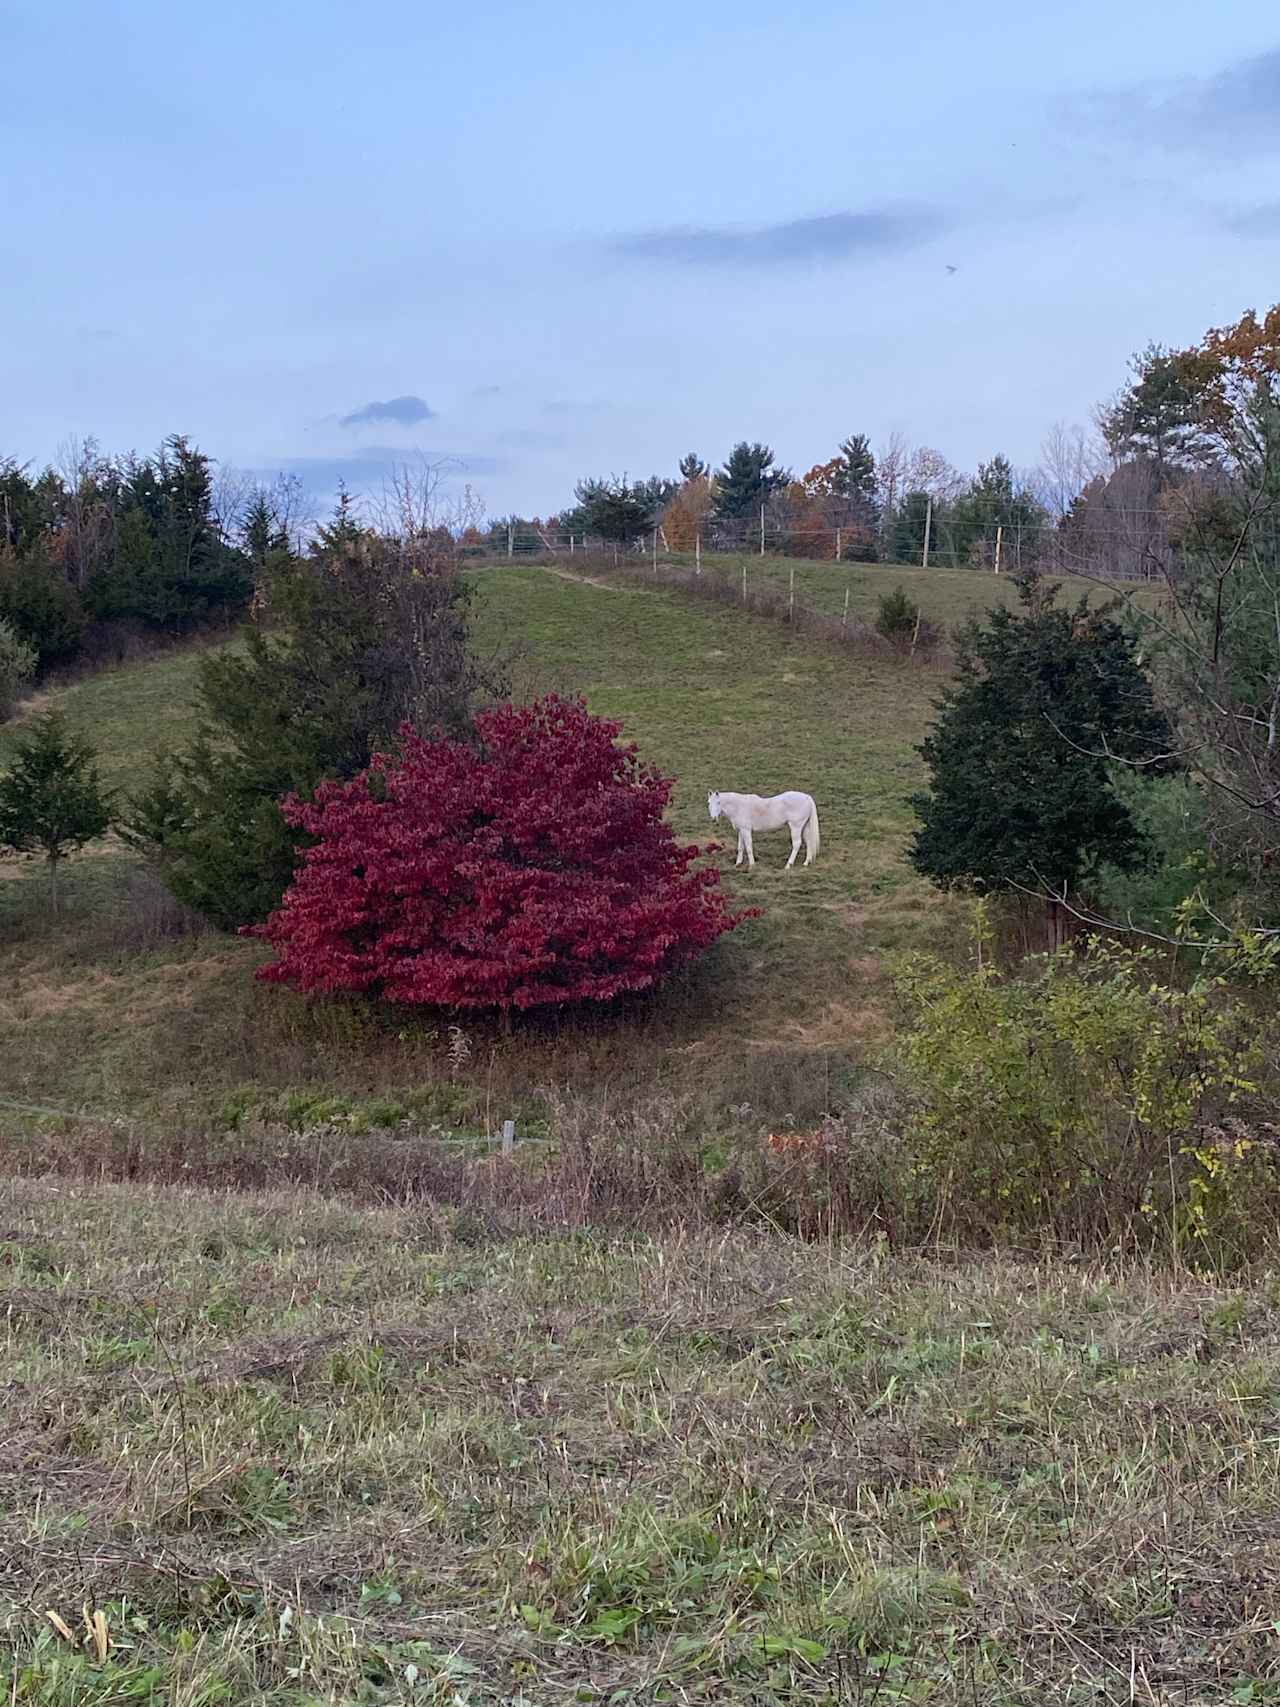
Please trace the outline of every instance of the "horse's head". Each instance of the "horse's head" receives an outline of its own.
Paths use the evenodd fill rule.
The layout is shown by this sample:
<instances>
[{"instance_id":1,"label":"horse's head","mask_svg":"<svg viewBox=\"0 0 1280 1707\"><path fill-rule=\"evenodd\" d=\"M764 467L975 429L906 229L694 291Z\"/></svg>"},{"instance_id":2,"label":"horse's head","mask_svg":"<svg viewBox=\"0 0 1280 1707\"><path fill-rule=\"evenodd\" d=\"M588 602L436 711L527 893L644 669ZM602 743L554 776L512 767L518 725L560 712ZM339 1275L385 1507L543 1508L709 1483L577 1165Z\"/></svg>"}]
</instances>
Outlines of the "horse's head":
<instances>
[{"instance_id":1,"label":"horse's head","mask_svg":"<svg viewBox=\"0 0 1280 1707\"><path fill-rule=\"evenodd\" d=\"M715 822L721 814L721 803L719 791L711 791L708 796L708 807L711 820Z\"/></svg>"}]
</instances>

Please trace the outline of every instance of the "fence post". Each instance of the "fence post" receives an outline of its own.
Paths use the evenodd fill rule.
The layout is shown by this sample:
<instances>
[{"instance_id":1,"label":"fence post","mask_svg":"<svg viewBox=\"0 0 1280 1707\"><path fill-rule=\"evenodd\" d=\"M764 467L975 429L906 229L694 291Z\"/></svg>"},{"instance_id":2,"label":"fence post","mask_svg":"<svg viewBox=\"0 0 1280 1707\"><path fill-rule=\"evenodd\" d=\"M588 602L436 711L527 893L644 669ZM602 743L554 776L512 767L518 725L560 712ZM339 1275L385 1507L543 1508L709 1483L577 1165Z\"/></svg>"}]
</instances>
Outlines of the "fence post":
<instances>
[{"instance_id":1,"label":"fence post","mask_svg":"<svg viewBox=\"0 0 1280 1707\"><path fill-rule=\"evenodd\" d=\"M571 532L569 537L570 551L571 557L575 552L575 535Z\"/></svg>"},{"instance_id":2,"label":"fence post","mask_svg":"<svg viewBox=\"0 0 1280 1707\"><path fill-rule=\"evenodd\" d=\"M789 580L789 623L794 626L794 615L795 601L794 597L795 585L795 569L793 564L790 569Z\"/></svg>"},{"instance_id":3,"label":"fence post","mask_svg":"<svg viewBox=\"0 0 1280 1707\"><path fill-rule=\"evenodd\" d=\"M1002 524L997 524L994 563L994 571L997 575L1001 572L1002 560L1002 544L1003 528Z\"/></svg>"},{"instance_id":4,"label":"fence post","mask_svg":"<svg viewBox=\"0 0 1280 1707\"><path fill-rule=\"evenodd\" d=\"M515 1122L511 1118L503 1121L501 1136L501 1146L503 1154L508 1154L513 1151L515 1142Z\"/></svg>"},{"instance_id":5,"label":"fence post","mask_svg":"<svg viewBox=\"0 0 1280 1707\"><path fill-rule=\"evenodd\" d=\"M760 554L762 558L765 554L765 506L762 504L760 508Z\"/></svg>"},{"instance_id":6,"label":"fence post","mask_svg":"<svg viewBox=\"0 0 1280 1707\"><path fill-rule=\"evenodd\" d=\"M696 534L695 549L695 556L696 574L701 575L701 536L700 531Z\"/></svg>"},{"instance_id":7,"label":"fence post","mask_svg":"<svg viewBox=\"0 0 1280 1707\"><path fill-rule=\"evenodd\" d=\"M922 558L922 568L927 569L930 543L932 508L932 500L931 496L927 499L926 520L924 534Z\"/></svg>"},{"instance_id":8,"label":"fence post","mask_svg":"<svg viewBox=\"0 0 1280 1707\"><path fill-rule=\"evenodd\" d=\"M742 601L745 605L747 597L747 569L745 560L742 565Z\"/></svg>"},{"instance_id":9,"label":"fence post","mask_svg":"<svg viewBox=\"0 0 1280 1707\"><path fill-rule=\"evenodd\" d=\"M842 528L836 527L836 542L835 559L838 563L842 558Z\"/></svg>"},{"instance_id":10,"label":"fence post","mask_svg":"<svg viewBox=\"0 0 1280 1707\"><path fill-rule=\"evenodd\" d=\"M508 536L507 543L507 554L510 559L514 554L514 525L509 523L507 531Z\"/></svg>"},{"instance_id":11,"label":"fence post","mask_svg":"<svg viewBox=\"0 0 1280 1707\"><path fill-rule=\"evenodd\" d=\"M850 591L848 584L845 591L842 618L842 633L847 631Z\"/></svg>"},{"instance_id":12,"label":"fence post","mask_svg":"<svg viewBox=\"0 0 1280 1707\"><path fill-rule=\"evenodd\" d=\"M652 567L654 576L656 577L657 571L658 535L658 529L655 527L653 531L652 540Z\"/></svg>"}]
</instances>

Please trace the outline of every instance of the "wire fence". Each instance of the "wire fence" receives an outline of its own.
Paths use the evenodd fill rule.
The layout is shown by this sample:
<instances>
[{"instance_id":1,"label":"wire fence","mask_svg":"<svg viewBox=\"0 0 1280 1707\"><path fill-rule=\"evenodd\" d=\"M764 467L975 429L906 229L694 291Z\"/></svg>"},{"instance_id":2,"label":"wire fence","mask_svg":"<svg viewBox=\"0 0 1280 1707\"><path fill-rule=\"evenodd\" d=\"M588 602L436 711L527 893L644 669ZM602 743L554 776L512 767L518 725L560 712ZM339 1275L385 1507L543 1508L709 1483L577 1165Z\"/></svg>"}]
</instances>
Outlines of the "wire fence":
<instances>
[{"instance_id":1,"label":"wire fence","mask_svg":"<svg viewBox=\"0 0 1280 1707\"><path fill-rule=\"evenodd\" d=\"M704 558L770 556L852 565L881 563L899 567L966 568L1013 575L1029 568L1130 583L1163 580L1179 548L1169 536L1164 515L1151 509L1113 510L1081 526L1064 523L994 523L959 533L944 519L935 526L927 514L915 538L898 529L879 536L859 526L790 526L773 522L765 512L756 522L714 522L691 536L660 525L624 540L528 524L496 527L483 537L463 539L463 558L483 560L553 556L665 561L700 569Z\"/></svg>"}]
</instances>

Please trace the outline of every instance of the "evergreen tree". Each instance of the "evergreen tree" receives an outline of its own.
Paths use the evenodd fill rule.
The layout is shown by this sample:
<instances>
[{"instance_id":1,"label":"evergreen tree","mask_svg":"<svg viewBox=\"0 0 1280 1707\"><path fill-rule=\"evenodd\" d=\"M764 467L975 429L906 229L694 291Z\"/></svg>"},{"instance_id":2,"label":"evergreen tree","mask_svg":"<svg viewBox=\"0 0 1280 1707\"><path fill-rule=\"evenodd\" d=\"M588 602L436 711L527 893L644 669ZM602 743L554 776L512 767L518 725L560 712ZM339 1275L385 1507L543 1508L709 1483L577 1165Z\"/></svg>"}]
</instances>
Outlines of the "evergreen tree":
<instances>
[{"instance_id":1,"label":"evergreen tree","mask_svg":"<svg viewBox=\"0 0 1280 1707\"><path fill-rule=\"evenodd\" d=\"M1153 464L1162 485L1182 466L1203 461L1210 447L1204 427L1204 388L1212 365L1201 349L1170 351L1153 342L1130 362L1132 379L1101 417L1101 427L1110 451L1115 458L1143 458Z\"/></svg>"},{"instance_id":2,"label":"evergreen tree","mask_svg":"<svg viewBox=\"0 0 1280 1707\"><path fill-rule=\"evenodd\" d=\"M321 779L351 779L369 764L376 751L391 748L403 722L466 739L474 702L487 685L469 653L465 588L453 570L451 542L394 540L360 529L343 503L306 561L288 565L272 585L278 631L250 630L237 650L207 654L199 663L200 726L196 740L183 752L162 758L150 788L133 802L121 834L154 861L177 897L226 929L261 919L277 904L294 871L301 839L281 815L280 798L294 793L306 799Z\"/></svg>"},{"instance_id":3,"label":"evergreen tree","mask_svg":"<svg viewBox=\"0 0 1280 1707\"><path fill-rule=\"evenodd\" d=\"M12 623L0 616L0 723L7 721L35 673L38 657L36 649L23 638Z\"/></svg>"},{"instance_id":4,"label":"evergreen tree","mask_svg":"<svg viewBox=\"0 0 1280 1707\"><path fill-rule=\"evenodd\" d=\"M288 534L281 523L267 491L259 487L248 505L243 526L243 548L258 572L289 552Z\"/></svg>"},{"instance_id":5,"label":"evergreen tree","mask_svg":"<svg viewBox=\"0 0 1280 1707\"><path fill-rule=\"evenodd\" d=\"M658 513L670 492L662 497L653 489L657 482L631 484L625 477L593 478L579 482L575 490L577 501L574 519L581 531L617 545L630 544L653 527Z\"/></svg>"},{"instance_id":6,"label":"evergreen tree","mask_svg":"<svg viewBox=\"0 0 1280 1707\"><path fill-rule=\"evenodd\" d=\"M956 684L942 696L938 722L920 750L930 773L930 791L914 800L922 822L909 853L915 868L945 888L973 881L995 887L1018 885L1042 894L1071 895L1090 860L1104 861L1121 870L1133 869L1143 856L1142 838L1111 780L1112 760L1141 762L1151 774L1167 768L1171 734L1135 655L1134 643L1106 609L1092 611L1083 599L1072 612L1055 606L1056 591L1031 576L1018 579L1022 611L995 610L985 626L973 622L958 635Z\"/></svg>"},{"instance_id":7,"label":"evergreen tree","mask_svg":"<svg viewBox=\"0 0 1280 1707\"><path fill-rule=\"evenodd\" d=\"M11 768L0 777L0 844L19 854L43 854L48 867L52 911L59 911L58 868L64 858L106 832L110 821L109 801L102 788L91 749L85 741L69 732L60 714L50 712L35 721L30 735L16 746Z\"/></svg>"},{"instance_id":8,"label":"evergreen tree","mask_svg":"<svg viewBox=\"0 0 1280 1707\"><path fill-rule=\"evenodd\" d=\"M710 474L710 467L696 453L691 451L681 458L678 466L681 481L686 483L696 480L708 478Z\"/></svg>"},{"instance_id":9,"label":"evergreen tree","mask_svg":"<svg viewBox=\"0 0 1280 1707\"><path fill-rule=\"evenodd\" d=\"M844 529L843 557L854 560L871 561L876 560L880 523L880 511L876 462L866 435L856 433L842 442L833 465L831 518Z\"/></svg>"},{"instance_id":10,"label":"evergreen tree","mask_svg":"<svg viewBox=\"0 0 1280 1707\"><path fill-rule=\"evenodd\" d=\"M100 618L133 619L174 633L187 630L221 611L243 607L253 590L249 561L221 537L214 515L211 461L180 435L169 438L154 459L127 464L123 472L117 521L115 557L88 578L83 596L91 613Z\"/></svg>"},{"instance_id":11,"label":"evergreen tree","mask_svg":"<svg viewBox=\"0 0 1280 1707\"><path fill-rule=\"evenodd\" d=\"M0 619L9 622L21 640L35 649L38 670L74 659L81 650L86 624L84 610L74 589L44 555L42 540L25 557L9 560L0 559Z\"/></svg>"},{"instance_id":12,"label":"evergreen tree","mask_svg":"<svg viewBox=\"0 0 1280 1707\"><path fill-rule=\"evenodd\" d=\"M1011 463L999 453L979 466L977 476L949 509L948 518L951 545L957 563L990 562L994 555L997 527L1004 528L1005 562L1010 561L1016 545L1020 540L1023 556L1034 555L1040 541L1040 530L1048 525L1047 513L1031 495L1017 485Z\"/></svg>"},{"instance_id":13,"label":"evergreen tree","mask_svg":"<svg viewBox=\"0 0 1280 1707\"><path fill-rule=\"evenodd\" d=\"M793 480L790 471L774 468L774 451L764 444L743 441L735 445L724 468L715 475L717 514L728 521L749 518L756 514L773 492L786 487Z\"/></svg>"},{"instance_id":14,"label":"evergreen tree","mask_svg":"<svg viewBox=\"0 0 1280 1707\"><path fill-rule=\"evenodd\" d=\"M866 434L852 435L840 444L838 464L834 484L837 495L865 502L874 513L876 505L877 489L877 471L875 459Z\"/></svg>"}]
</instances>

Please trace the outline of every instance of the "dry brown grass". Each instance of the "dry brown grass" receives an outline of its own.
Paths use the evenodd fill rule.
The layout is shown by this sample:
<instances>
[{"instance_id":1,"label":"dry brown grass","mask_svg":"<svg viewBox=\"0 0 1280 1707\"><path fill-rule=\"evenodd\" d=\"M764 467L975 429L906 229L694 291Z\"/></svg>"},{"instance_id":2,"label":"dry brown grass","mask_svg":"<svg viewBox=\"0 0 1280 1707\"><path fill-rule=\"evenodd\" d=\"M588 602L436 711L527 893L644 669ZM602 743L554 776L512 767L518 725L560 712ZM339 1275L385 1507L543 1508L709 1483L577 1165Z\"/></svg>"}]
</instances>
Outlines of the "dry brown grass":
<instances>
[{"instance_id":1,"label":"dry brown grass","mask_svg":"<svg viewBox=\"0 0 1280 1707\"><path fill-rule=\"evenodd\" d=\"M0 1671L8 1700L67 1707L142 1701L304 1703L322 1701L615 1702L944 1703L1144 1702L1164 1706L1273 1700L1280 1674L1277 1638L1280 1364L1274 1284L1264 1275L1230 1290L1181 1274L990 1258L982 1264L792 1241L769 1231L518 1234L424 1206L363 1211L307 1192L240 1194L8 1181L0 1190L0 1301L7 1431L0 1449ZM103 1613L105 1658L80 1609Z\"/></svg>"}]
</instances>

